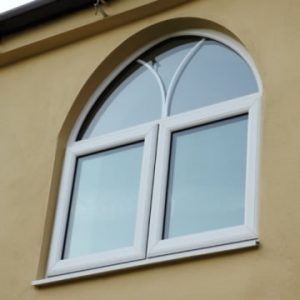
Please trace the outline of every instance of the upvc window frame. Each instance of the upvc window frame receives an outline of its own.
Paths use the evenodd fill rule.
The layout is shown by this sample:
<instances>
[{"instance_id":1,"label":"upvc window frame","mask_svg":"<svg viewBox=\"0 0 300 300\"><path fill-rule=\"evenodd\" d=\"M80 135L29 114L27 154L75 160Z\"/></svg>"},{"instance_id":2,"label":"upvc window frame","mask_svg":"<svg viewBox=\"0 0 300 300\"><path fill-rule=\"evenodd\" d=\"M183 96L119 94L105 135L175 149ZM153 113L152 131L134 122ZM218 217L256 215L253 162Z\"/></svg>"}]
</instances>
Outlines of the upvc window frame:
<instances>
[{"instance_id":1,"label":"upvc window frame","mask_svg":"<svg viewBox=\"0 0 300 300\"><path fill-rule=\"evenodd\" d=\"M157 137L157 124L152 122L150 123L141 125L114 133L91 139L79 141L70 145L67 150L65 159L59 196L58 201L58 206L53 235L52 246L50 252L47 275L52 276L79 271L85 269L89 269L141 259L144 259L146 255L148 224L152 191L152 186L155 158L155 153ZM110 150L116 148L132 144L138 142L144 142L143 149L143 155L141 167L140 183L137 204L136 222L133 246L120 248L113 250L78 257L62 259L62 257L67 226L68 216L68 212L70 208L73 183L77 158L86 155L93 154L97 152Z\"/></svg>"},{"instance_id":2,"label":"upvc window frame","mask_svg":"<svg viewBox=\"0 0 300 300\"><path fill-rule=\"evenodd\" d=\"M230 100L188 112L168 117L160 121L155 174L150 226L148 250L147 257L152 257L187 251L252 240L258 239L256 212L257 209L256 204L256 162L258 159L258 141L255 133L258 129L259 93L253 94ZM247 144L245 198L244 224L242 225L199 233L170 238L162 239L165 219L165 208L169 167L169 161L171 150L171 137L173 132L184 130L197 126L206 124L211 122L224 120L224 119L241 115L242 114L248 114L247 129Z\"/></svg>"},{"instance_id":3,"label":"upvc window frame","mask_svg":"<svg viewBox=\"0 0 300 300\"><path fill-rule=\"evenodd\" d=\"M82 111L69 137L67 145L61 180L47 269L46 278L32 281L32 285L45 285L81 277L86 277L109 272L195 256L256 246L258 242L258 210L260 127L262 84L259 74L251 57L245 49L234 39L214 30L202 29L180 31L164 36L151 42L134 53L108 76L96 90ZM77 141L78 133L88 113L101 94L120 72L143 53L162 41L175 37L187 35L213 39L227 46L239 54L248 64L256 79L258 87L258 92L250 95L225 101L217 104L172 116L166 116L160 120L156 121L92 139ZM162 241L162 233L164 207L166 183L163 187L158 178L166 182L166 171L159 167L154 171L155 156L158 152L156 166L161 163L165 165L170 151L169 141L171 132L245 113L248 114L247 157L245 225L230 231L226 239L222 239L221 235L223 230L219 230L214 237L201 242L193 240L203 237L194 235L181 237ZM96 260L101 259L102 253L76 259L61 260L66 227L68 210L70 205L70 191L73 179L76 155L80 154L79 145L86 145L86 153L116 147L144 139L148 141L148 161L148 176L154 178L153 198L151 201L152 186L153 182L149 179L147 184L143 183L145 197L150 200L144 200L145 205L143 215L149 217L151 204L150 226L148 231L144 226L142 231L144 235L139 237L144 245L121 259L117 253L112 253L111 260L99 264ZM167 147L164 153L155 150L157 139L159 125L158 148ZM143 130L136 135L134 133L138 128ZM143 169L146 164L144 154L143 159ZM145 216L145 224L150 220Z\"/></svg>"}]
</instances>

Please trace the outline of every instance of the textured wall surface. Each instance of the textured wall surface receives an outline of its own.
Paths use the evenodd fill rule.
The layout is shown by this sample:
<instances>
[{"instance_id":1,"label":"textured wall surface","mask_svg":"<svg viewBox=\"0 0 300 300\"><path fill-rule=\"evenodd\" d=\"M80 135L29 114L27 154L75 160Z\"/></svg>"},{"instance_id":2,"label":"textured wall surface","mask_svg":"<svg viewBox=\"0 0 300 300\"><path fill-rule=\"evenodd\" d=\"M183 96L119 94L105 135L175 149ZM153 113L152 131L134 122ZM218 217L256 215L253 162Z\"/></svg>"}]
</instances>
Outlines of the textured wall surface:
<instances>
[{"instance_id":1,"label":"textured wall surface","mask_svg":"<svg viewBox=\"0 0 300 300\"><path fill-rule=\"evenodd\" d=\"M0 250L0 299L44 300L49 299L103 299L107 300L126 299L170 299L174 300L189 299L228 299L235 300L272 299L297 300L300 296L300 217L300 141L299 137L300 119L300 71L300 38L300 2L296 0L195 0L184 3L147 17L139 18L94 35L5 66L0 69ZM263 100L260 191L260 223L259 228L261 245L257 248L210 256L123 272L41 288L32 287L31 280L41 277L44 272L59 175L59 168L67 133L89 93L108 73L140 43L149 41L154 34L150 29L143 42L133 36L152 25L175 18L196 18L213 22L225 28L241 41L252 56L260 73L264 87ZM159 35L174 29L161 25L155 34ZM48 26L44 26L39 33L47 35ZM119 45L130 45L122 48L122 53L118 55ZM20 33L18 39L26 39L26 33ZM210 22L203 22L203 26L209 27ZM131 43L125 42L132 37Z\"/></svg>"}]
</instances>

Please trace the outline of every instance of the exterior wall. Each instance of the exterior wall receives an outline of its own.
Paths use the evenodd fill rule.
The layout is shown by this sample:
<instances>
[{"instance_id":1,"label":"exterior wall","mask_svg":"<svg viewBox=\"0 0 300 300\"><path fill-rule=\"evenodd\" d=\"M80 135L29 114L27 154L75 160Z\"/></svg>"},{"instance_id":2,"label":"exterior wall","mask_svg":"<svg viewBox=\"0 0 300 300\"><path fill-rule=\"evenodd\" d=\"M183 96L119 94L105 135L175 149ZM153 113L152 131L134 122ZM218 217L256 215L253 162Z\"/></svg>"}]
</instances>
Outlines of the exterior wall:
<instances>
[{"instance_id":1,"label":"exterior wall","mask_svg":"<svg viewBox=\"0 0 300 300\"><path fill-rule=\"evenodd\" d=\"M0 268L0 299L40 299L107 299L230 299L300 299L299 213L300 209L300 143L298 134L300 106L299 100L300 88L300 42L298 38L300 27L299 15L300 2L296 0L251 0L195 0L168 7L160 1L141 1L140 9L132 8L133 1L124 0L111 4L112 15L115 6L116 11L110 26L104 25L111 21L103 20L104 28L98 32L84 26L82 13L72 17L70 22L78 21L80 25L68 34L83 37L76 42L72 39L64 42L53 32L52 23L33 30L2 41L0 57L2 64L12 62L0 68L0 125L1 146L0 151ZM62 158L67 135L75 119L91 92L99 82L108 75L111 69L144 43L155 37L182 27L193 26L200 28L216 28L224 32L228 31L242 42L255 61L262 78L264 88L263 105L260 190L260 246L257 248L196 258L127 271L40 288L31 286L31 281L44 275ZM149 26L179 17L178 25L171 21L146 30ZM148 2L151 14L144 13ZM22 46L27 57L22 59ZM38 45L43 45L41 51L37 51ZM83 30L90 30L86 35ZM34 36L35 40L27 41Z\"/></svg>"}]
</instances>

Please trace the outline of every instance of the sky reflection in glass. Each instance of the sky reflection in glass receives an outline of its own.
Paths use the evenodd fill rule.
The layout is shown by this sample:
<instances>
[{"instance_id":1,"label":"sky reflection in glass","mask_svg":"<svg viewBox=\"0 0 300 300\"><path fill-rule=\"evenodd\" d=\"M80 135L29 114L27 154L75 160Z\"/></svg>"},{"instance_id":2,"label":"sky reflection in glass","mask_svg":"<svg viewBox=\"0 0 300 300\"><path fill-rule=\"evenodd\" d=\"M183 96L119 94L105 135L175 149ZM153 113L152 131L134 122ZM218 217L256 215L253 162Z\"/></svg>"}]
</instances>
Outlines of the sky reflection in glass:
<instances>
[{"instance_id":1,"label":"sky reflection in glass","mask_svg":"<svg viewBox=\"0 0 300 300\"><path fill-rule=\"evenodd\" d=\"M172 149L170 163L164 238L168 238L239 225L244 224L245 179L246 167L247 129L247 116L239 116L190 129L174 133L172 137Z\"/></svg>"},{"instance_id":2,"label":"sky reflection in glass","mask_svg":"<svg viewBox=\"0 0 300 300\"><path fill-rule=\"evenodd\" d=\"M94 109L96 114L91 116L85 124L83 133L78 139L87 139L156 120L161 119L162 106L166 105L167 95L171 96L170 100L169 115L177 114L254 93L258 91L256 79L247 62L238 54L228 47L218 42L206 39L196 53L181 71L177 84L170 90L170 84L177 69L193 48L203 38L197 37L183 37L181 38L171 39L166 43L160 45L142 55L138 62L133 62L105 91L98 101L100 108ZM160 86L161 82L165 90L164 96ZM141 62L149 66L141 65Z\"/></svg>"},{"instance_id":3,"label":"sky reflection in glass","mask_svg":"<svg viewBox=\"0 0 300 300\"><path fill-rule=\"evenodd\" d=\"M258 91L256 80L248 64L235 52L226 46L214 41L206 41L189 63L181 75L173 95L171 104L170 113L172 115L210 105L224 101L254 93Z\"/></svg>"},{"instance_id":4,"label":"sky reflection in glass","mask_svg":"<svg viewBox=\"0 0 300 300\"><path fill-rule=\"evenodd\" d=\"M114 89L105 101L94 117L81 139L87 139L134 126L140 124L152 121L160 118L161 114L161 93L159 87L152 74L143 66L139 66L134 72L130 74L118 85Z\"/></svg>"},{"instance_id":5,"label":"sky reflection in glass","mask_svg":"<svg viewBox=\"0 0 300 300\"><path fill-rule=\"evenodd\" d=\"M197 42L198 41L186 41L186 43L177 45L174 42L170 44L174 47L158 55L155 59L157 63L156 67L158 72L162 79L167 90L169 86L172 78L177 68L184 58Z\"/></svg>"},{"instance_id":6,"label":"sky reflection in glass","mask_svg":"<svg viewBox=\"0 0 300 300\"><path fill-rule=\"evenodd\" d=\"M71 209L64 252L64 258L71 258L133 245L134 239L135 226L137 205L140 181L140 176L143 148L143 143L138 143L121 147L82 157L78 159L73 195L71 205Z\"/></svg>"}]
</instances>

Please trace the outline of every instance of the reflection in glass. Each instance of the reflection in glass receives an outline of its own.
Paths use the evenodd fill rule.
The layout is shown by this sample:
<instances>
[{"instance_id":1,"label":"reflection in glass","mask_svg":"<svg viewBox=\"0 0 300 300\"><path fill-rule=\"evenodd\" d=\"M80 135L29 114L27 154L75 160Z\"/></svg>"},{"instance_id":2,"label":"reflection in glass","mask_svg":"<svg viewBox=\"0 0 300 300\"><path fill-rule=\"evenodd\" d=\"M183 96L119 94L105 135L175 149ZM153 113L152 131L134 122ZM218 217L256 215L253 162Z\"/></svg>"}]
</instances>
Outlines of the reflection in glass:
<instances>
[{"instance_id":1,"label":"reflection in glass","mask_svg":"<svg viewBox=\"0 0 300 300\"><path fill-rule=\"evenodd\" d=\"M202 46L198 52L191 60L183 72L174 91L173 97L171 102L170 113L172 115L210 105L223 101L250 94L258 91L256 80L248 64L235 52L223 44L213 41L207 40Z\"/></svg>"},{"instance_id":2,"label":"reflection in glass","mask_svg":"<svg viewBox=\"0 0 300 300\"><path fill-rule=\"evenodd\" d=\"M66 237L64 253L64 258L69 258L91 254L97 252L106 251L133 245L140 177L143 147L143 142L121 147L78 158L70 214Z\"/></svg>"},{"instance_id":3,"label":"reflection in glass","mask_svg":"<svg viewBox=\"0 0 300 300\"><path fill-rule=\"evenodd\" d=\"M105 91L90 112L79 134L78 139L87 139L155 120L160 119L161 117L162 104L164 100L156 77L145 67L135 62L130 65L126 70L121 73ZM145 62L151 65L161 78L166 91L178 65L199 39L198 37L183 37L181 38L171 39L166 42L164 42L142 55L140 59Z\"/></svg>"},{"instance_id":4,"label":"reflection in glass","mask_svg":"<svg viewBox=\"0 0 300 300\"><path fill-rule=\"evenodd\" d=\"M153 49L152 49L141 58L143 60L151 64L158 73L162 80L167 91L170 84L171 80L175 73L178 67L188 53L196 44L202 38L196 37L191 36L189 37L182 37L174 38L160 44Z\"/></svg>"},{"instance_id":5,"label":"reflection in glass","mask_svg":"<svg viewBox=\"0 0 300 300\"><path fill-rule=\"evenodd\" d=\"M137 64L133 64L130 68L117 79L101 97L102 102L97 102L97 105L103 104L100 108L95 108L91 111L90 120L84 124L82 131L79 135L79 139L86 139L99 136L108 133L127 128L144 123L159 119L161 115L161 108L162 102L160 89L154 77L148 69Z\"/></svg>"},{"instance_id":6,"label":"reflection in glass","mask_svg":"<svg viewBox=\"0 0 300 300\"><path fill-rule=\"evenodd\" d=\"M246 169L247 125L247 116L244 115L220 121L173 133L172 138L166 209L164 232L164 238L169 238L244 224L245 177Z\"/></svg>"},{"instance_id":7,"label":"reflection in glass","mask_svg":"<svg viewBox=\"0 0 300 300\"><path fill-rule=\"evenodd\" d=\"M253 73L246 61L238 54L227 46L207 38L198 51L191 59L181 73L177 84L172 91L168 90L171 81L178 68L193 48L203 38L192 36L184 36L170 39L159 44L139 57L137 61L129 65L108 87L102 94L90 112L79 133L78 140L91 138L148 122L160 119L162 110L165 100L159 82L161 81L165 90L172 97L168 115L172 115L199 108L254 93L258 91L257 83ZM140 62L147 63L152 72Z\"/></svg>"}]
</instances>

